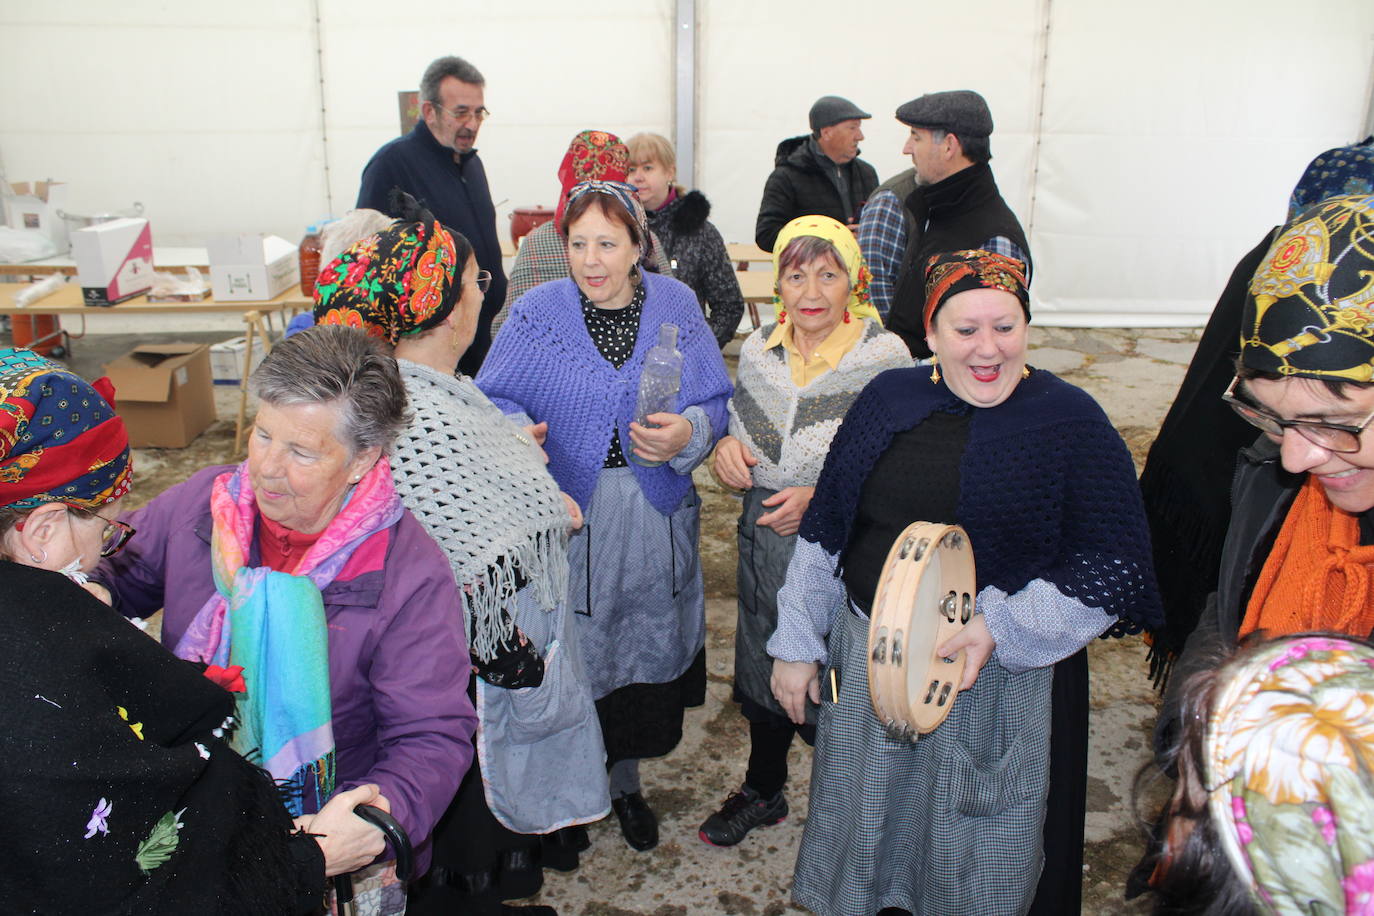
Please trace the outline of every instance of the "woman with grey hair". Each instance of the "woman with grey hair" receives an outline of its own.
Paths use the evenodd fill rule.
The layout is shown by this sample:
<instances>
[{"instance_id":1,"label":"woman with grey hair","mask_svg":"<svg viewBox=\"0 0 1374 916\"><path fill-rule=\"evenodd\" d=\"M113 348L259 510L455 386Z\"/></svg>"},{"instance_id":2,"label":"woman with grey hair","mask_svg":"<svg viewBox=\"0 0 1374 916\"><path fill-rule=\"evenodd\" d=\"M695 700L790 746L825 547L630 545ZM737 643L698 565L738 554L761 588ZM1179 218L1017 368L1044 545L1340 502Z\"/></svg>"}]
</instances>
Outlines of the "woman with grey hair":
<instances>
[{"instance_id":1,"label":"woman with grey hair","mask_svg":"<svg viewBox=\"0 0 1374 916\"><path fill-rule=\"evenodd\" d=\"M435 612L461 603L447 559L396 494L387 453L407 420L405 390L394 362L365 333L340 327L316 327L297 334L276 347L253 375L254 388L261 401L244 464L204 469L124 519L139 529L139 542L107 562L101 572L126 615L142 616L163 607L162 641L179 656L228 670L238 697L231 743L283 785L294 815L310 815L334 793L362 783L377 784L417 849L417 872L428 866L430 831L452 798L471 760L475 715L467 696L468 666L452 662L468 654L460 614ZM401 912L405 893L384 866L359 896L372 911Z\"/></svg>"}]
</instances>

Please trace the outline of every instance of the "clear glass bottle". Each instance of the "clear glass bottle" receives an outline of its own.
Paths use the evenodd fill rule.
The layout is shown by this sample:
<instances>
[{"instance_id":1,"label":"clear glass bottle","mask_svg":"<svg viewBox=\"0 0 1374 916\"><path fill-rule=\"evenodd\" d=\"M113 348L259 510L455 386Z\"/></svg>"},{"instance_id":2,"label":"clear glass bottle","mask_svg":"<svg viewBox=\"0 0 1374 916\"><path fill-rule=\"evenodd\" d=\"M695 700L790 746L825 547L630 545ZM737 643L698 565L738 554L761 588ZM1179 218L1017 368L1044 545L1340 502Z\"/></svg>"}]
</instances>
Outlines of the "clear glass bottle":
<instances>
[{"instance_id":1,"label":"clear glass bottle","mask_svg":"<svg viewBox=\"0 0 1374 916\"><path fill-rule=\"evenodd\" d=\"M640 379L635 419L640 425L652 428L657 428L646 420L648 416L657 413L677 413L677 399L680 388L683 356L675 347L679 329L676 325L665 323L660 325L657 344L648 351ZM630 447L627 451L627 458L637 464L647 467L654 467L664 463L640 458Z\"/></svg>"}]
</instances>

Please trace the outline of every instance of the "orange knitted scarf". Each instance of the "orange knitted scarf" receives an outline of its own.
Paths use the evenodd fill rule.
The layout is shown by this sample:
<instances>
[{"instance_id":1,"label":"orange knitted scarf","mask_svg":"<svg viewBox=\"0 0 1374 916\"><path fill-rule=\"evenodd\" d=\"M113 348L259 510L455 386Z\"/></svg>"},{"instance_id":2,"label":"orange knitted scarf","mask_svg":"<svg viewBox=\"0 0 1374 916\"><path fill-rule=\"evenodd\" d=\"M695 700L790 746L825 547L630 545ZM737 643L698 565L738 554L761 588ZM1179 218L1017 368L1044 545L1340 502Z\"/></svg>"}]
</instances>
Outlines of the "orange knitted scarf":
<instances>
[{"instance_id":1,"label":"orange knitted scarf","mask_svg":"<svg viewBox=\"0 0 1374 916\"><path fill-rule=\"evenodd\" d=\"M1317 478L1309 476L1288 513L1255 586L1239 633L1240 638L1262 628L1270 637L1314 630L1331 630L1364 637L1374 629L1374 575L1374 546L1359 546L1359 518L1332 506Z\"/></svg>"}]
</instances>

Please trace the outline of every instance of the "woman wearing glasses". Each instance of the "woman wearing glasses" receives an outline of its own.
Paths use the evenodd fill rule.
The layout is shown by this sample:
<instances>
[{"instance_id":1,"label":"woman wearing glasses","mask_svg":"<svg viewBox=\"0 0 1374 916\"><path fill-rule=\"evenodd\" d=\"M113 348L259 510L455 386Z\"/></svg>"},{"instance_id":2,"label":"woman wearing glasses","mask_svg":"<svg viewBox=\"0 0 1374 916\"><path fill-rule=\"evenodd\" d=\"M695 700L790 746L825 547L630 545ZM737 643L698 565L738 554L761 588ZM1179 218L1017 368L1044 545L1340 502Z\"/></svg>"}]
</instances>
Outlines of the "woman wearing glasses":
<instances>
[{"instance_id":1,"label":"woman wearing glasses","mask_svg":"<svg viewBox=\"0 0 1374 916\"><path fill-rule=\"evenodd\" d=\"M1366 638L1374 629L1374 440L1367 429L1374 416L1374 286L1368 278L1374 267L1374 195L1330 198L1297 215L1276 238L1251 281L1243 315L1237 377L1224 397L1238 414L1265 434L1251 447L1242 451L1232 492L1233 513L1223 551L1218 585L1180 659L1171 687L1212 662L1218 649L1258 631L1273 636L1324 629ZM1178 726L1177 695L1171 689L1160 718L1156 747L1168 747Z\"/></svg>"},{"instance_id":2,"label":"woman wearing glasses","mask_svg":"<svg viewBox=\"0 0 1374 916\"><path fill-rule=\"evenodd\" d=\"M113 390L106 379L92 384L28 350L0 349L0 635L8 656L0 680L0 802L11 821L0 878L0 895L14 912L311 912L323 898L325 877L364 866L384 848L379 832L351 814L357 804L387 805L373 784L339 794L315 816L292 823L268 775L247 763L217 736L234 703L230 692L206 675L220 674L177 659L108 607L109 592L85 578L101 559L118 553L135 530L114 517L133 479L127 433L112 407ZM297 825L316 835L294 834Z\"/></svg>"},{"instance_id":3,"label":"woman wearing glasses","mask_svg":"<svg viewBox=\"0 0 1374 916\"><path fill-rule=\"evenodd\" d=\"M575 868L586 832L559 829L602 818L610 808L600 731L565 600L568 532L581 524L580 511L550 477L536 441L543 433L512 424L467 377L454 375L458 360L472 339L488 275L479 269L466 238L434 222L400 222L352 246L325 270L332 282L317 284L316 318L323 324L353 325L392 346L414 417L394 447L392 473L401 498L443 548L463 594L474 679L469 689L479 713L478 755L434 834L435 863L426 879L412 887L407 913L503 913L503 901L533 895L543 882L541 866Z\"/></svg>"}]
</instances>

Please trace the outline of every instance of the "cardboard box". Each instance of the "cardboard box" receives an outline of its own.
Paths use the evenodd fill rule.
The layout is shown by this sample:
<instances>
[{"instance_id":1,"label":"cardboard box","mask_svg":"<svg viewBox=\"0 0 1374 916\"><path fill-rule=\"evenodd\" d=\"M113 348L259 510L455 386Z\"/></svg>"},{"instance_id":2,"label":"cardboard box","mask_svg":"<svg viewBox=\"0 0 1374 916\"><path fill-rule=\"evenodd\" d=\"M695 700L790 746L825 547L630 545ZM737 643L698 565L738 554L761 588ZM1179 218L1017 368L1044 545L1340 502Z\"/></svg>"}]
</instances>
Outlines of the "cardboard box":
<instances>
[{"instance_id":1,"label":"cardboard box","mask_svg":"<svg viewBox=\"0 0 1374 916\"><path fill-rule=\"evenodd\" d=\"M247 340L243 335L211 346L210 351L211 368L214 385L239 385L241 381ZM249 374L262 362L265 355L260 337L254 337L253 352Z\"/></svg>"},{"instance_id":2,"label":"cardboard box","mask_svg":"<svg viewBox=\"0 0 1374 916\"><path fill-rule=\"evenodd\" d=\"M146 344L118 357L103 368L115 387L116 409L124 421L133 447L181 448L189 444L216 419L210 368L209 348L203 344L189 343Z\"/></svg>"},{"instance_id":3,"label":"cardboard box","mask_svg":"<svg viewBox=\"0 0 1374 916\"><path fill-rule=\"evenodd\" d=\"M39 182L18 182L10 185L13 196L4 197L5 223L12 229L37 232L49 238L61 254L69 250L68 228L58 212L65 207L67 186L62 182L43 181Z\"/></svg>"},{"instance_id":4,"label":"cardboard box","mask_svg":"<svg viewBox=\"0 0 1374 916\"><path fill-rule=\"evenodd\" d=\"M272 299L299 281L298 247L278 236L243 234L211 237L207 243L212 288L216 301L263 301Z\"/></svg>"},{"instance_id":5,"label":"cardboard box","mask_svg":"<svg viewBox=\"0 0 1374 916\"><path fill-rule=\"evenodd\" d=\"M106 306L115 304L146 292L153 284L152 243L148 220L141 218L121 218L76 230L71 235L71 248L82 290L83 302L89 306Z\"/></svg>"}]
</instances>

